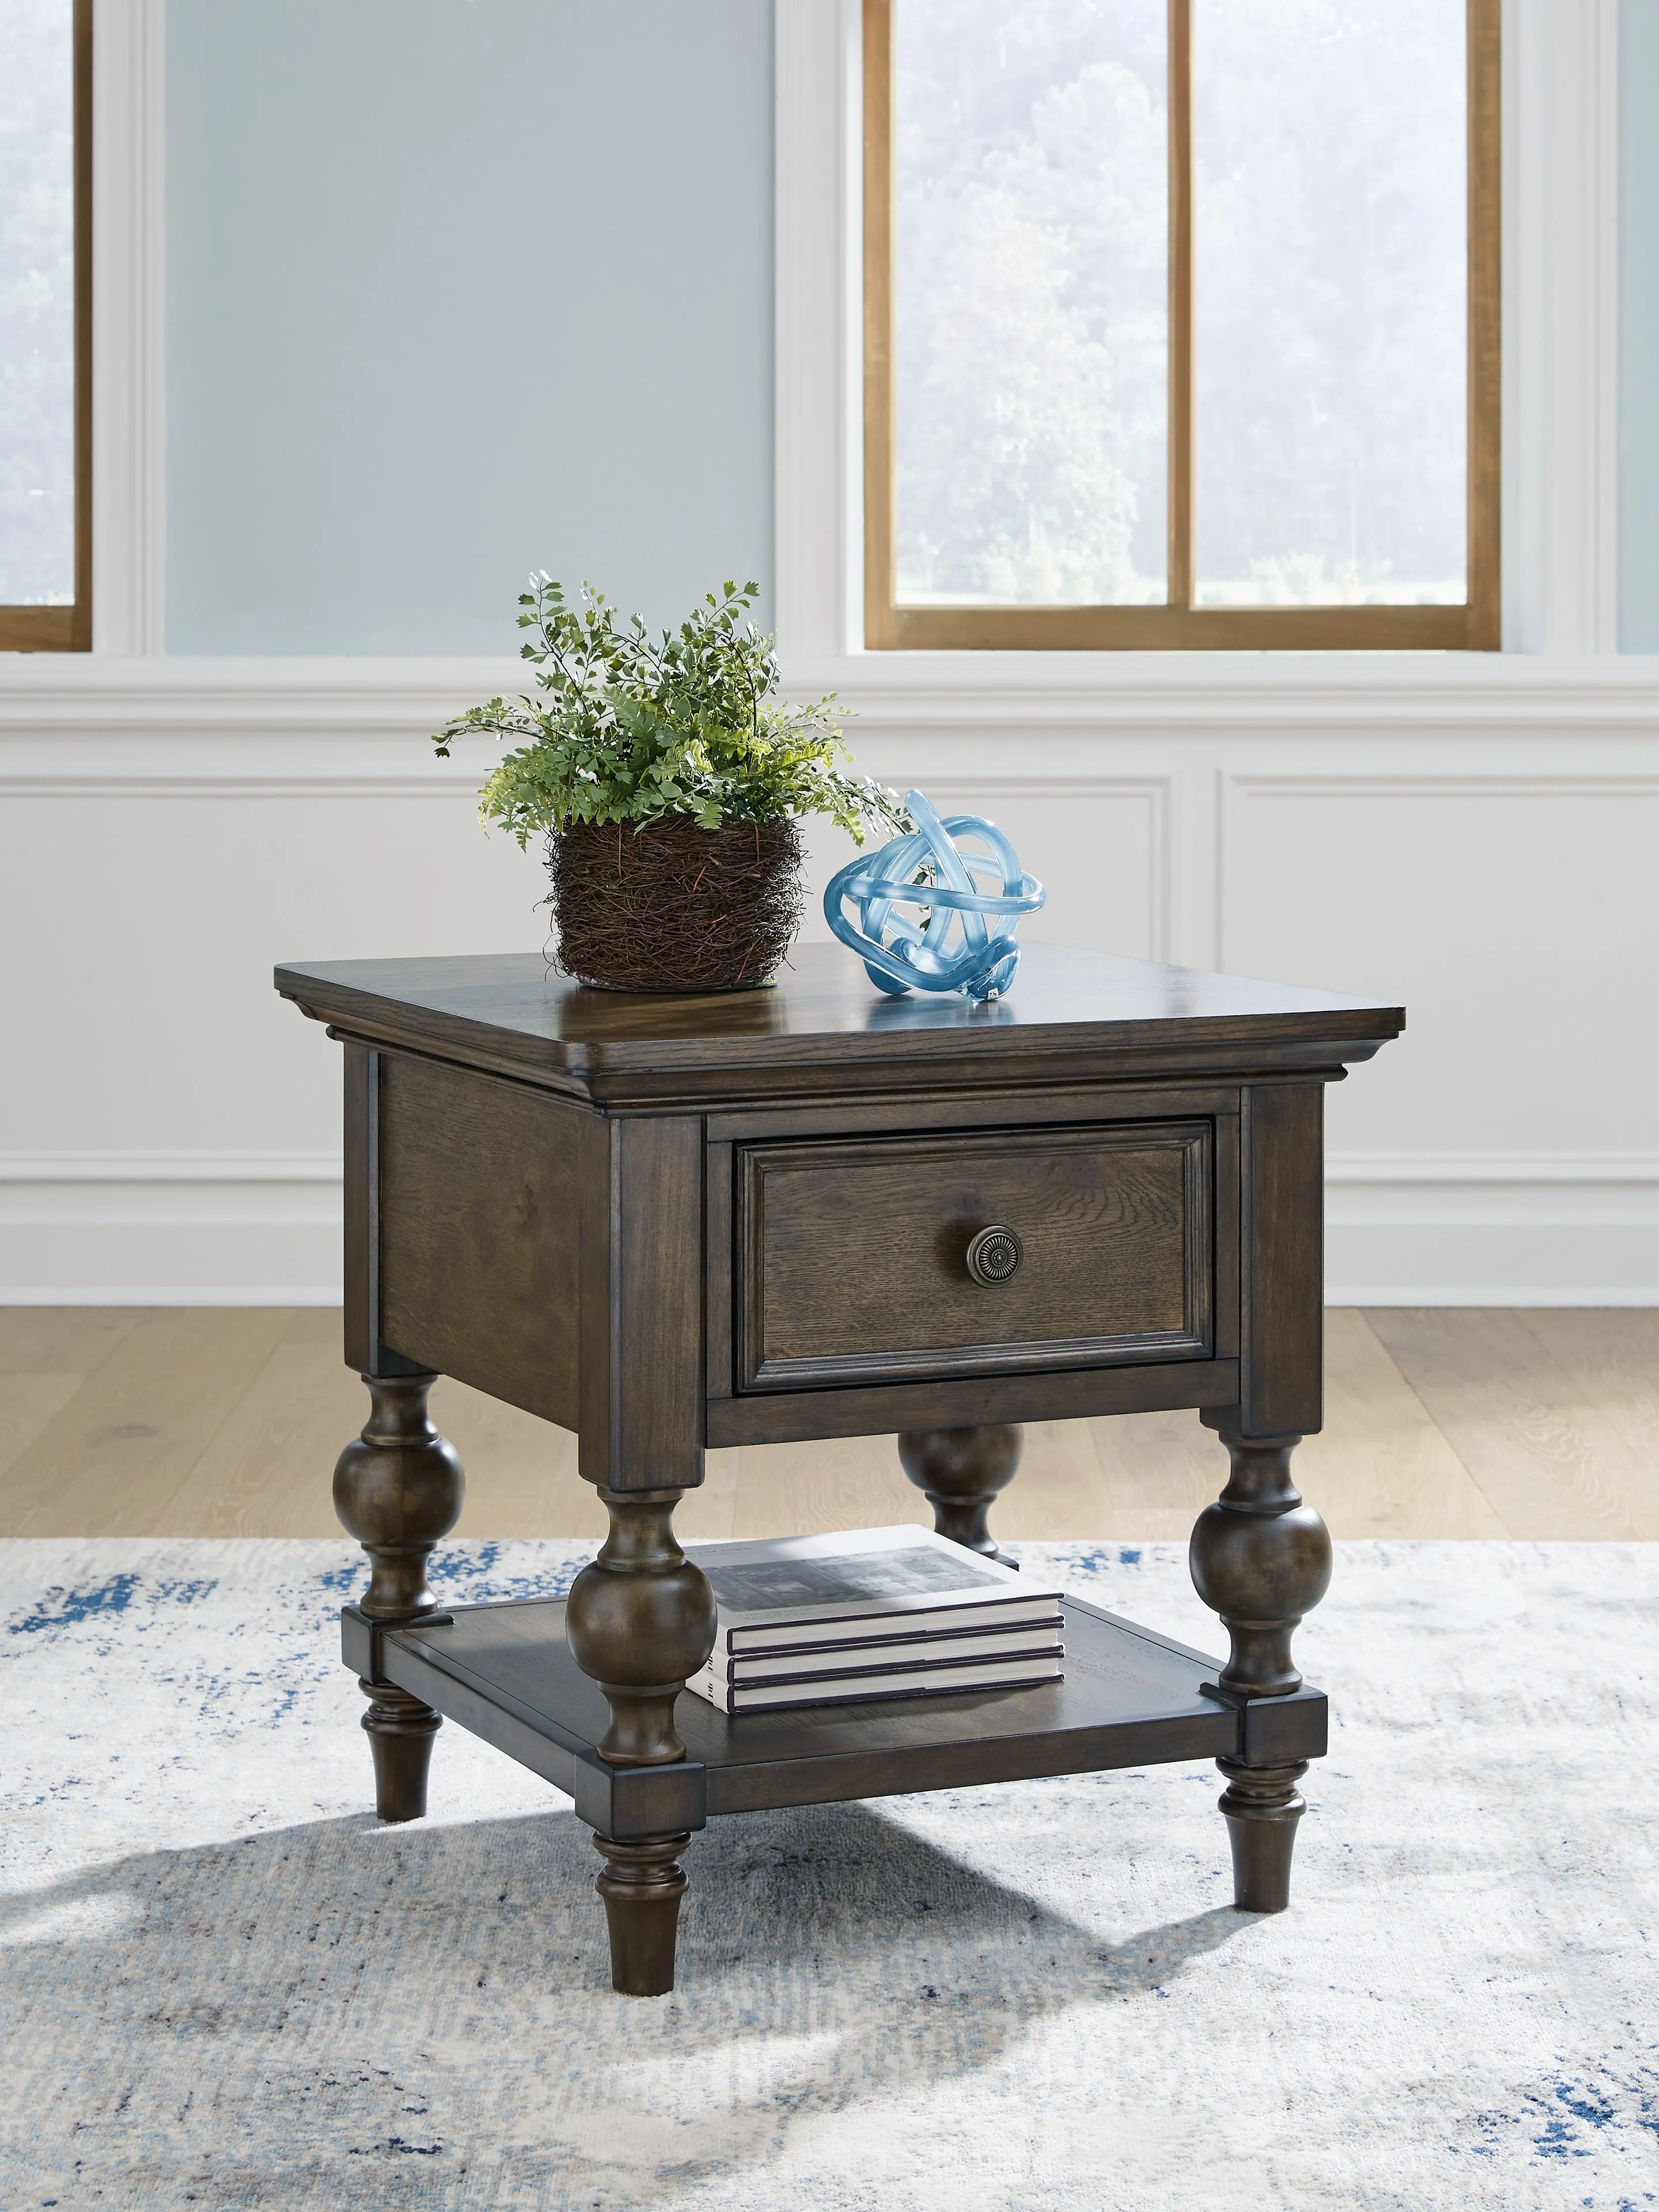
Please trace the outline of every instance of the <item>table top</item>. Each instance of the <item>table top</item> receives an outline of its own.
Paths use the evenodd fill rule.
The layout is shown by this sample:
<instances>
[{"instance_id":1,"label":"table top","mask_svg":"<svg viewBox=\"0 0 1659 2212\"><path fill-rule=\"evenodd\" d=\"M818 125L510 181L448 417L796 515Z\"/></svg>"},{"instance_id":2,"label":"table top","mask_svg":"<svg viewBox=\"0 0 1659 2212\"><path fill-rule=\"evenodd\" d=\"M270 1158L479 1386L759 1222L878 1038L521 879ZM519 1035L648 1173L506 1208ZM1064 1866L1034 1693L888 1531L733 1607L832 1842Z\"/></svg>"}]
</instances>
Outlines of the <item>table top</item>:
<instances>
[{"instance_id":1,"label":"table top","mask_svg":"<svg viewBox=\"0 0 1659 2212\"><path fill-rule=\"evenodd\" d=\"M276 990L349 1034L434 1052L477 1066L492 1066L595 1097L637 1078L829 1067L873 1076L882 1062L988 1070L1076 1057L1187 1054L1205 1060L1223 1046L1270 1063L1316 1052L1341 1063L1365 1058L1404 1028L1404 1011L1379 1001L1036 943L1025 948L1012 992L988 1004L916 991L897 999L876 990L858 960L838 945L799 945L775 985L715 994L630 994L595 990L550 971L539 952L296 963L276 969Z\"/></svg>"}]
</instances>

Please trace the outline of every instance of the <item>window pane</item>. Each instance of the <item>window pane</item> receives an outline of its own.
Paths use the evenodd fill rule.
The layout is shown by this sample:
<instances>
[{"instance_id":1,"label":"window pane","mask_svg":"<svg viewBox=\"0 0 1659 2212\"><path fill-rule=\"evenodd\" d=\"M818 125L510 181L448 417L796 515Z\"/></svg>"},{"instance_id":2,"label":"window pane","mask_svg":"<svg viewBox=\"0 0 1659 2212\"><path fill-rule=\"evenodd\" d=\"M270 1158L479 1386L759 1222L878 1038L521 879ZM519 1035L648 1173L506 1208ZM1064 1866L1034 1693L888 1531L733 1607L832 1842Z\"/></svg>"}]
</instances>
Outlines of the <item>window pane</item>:
<instances>
[{"instance_id":1,"label":"window pane","mask_svg":"<svg viewBox=\"0 0 1659 2212\"><path fill-rule=\"evenodd\" d=\"M1461 603L1466 596L1466 121L1464 0L1194 0L1195 566L1200 605Z\"/></svg>"},{"instance_id":2,"label":"window pane","mask_svg":"<svg viewBox=\"0 0 1659 2212\"><path fill-rule=\"evenodd\" d=\"M75 592L74 314L72 9L70 0L4 0L0 8L0 605L73 604Z\"/></svg>"},{"instance_id":3,"label":"window pane","mask_svg":"<svg viewBox=\"0 0 1659 2212\"><path fill-rule=\"evenodd\" d=\"M1167 380L1167 40L1165 0L896 0L893 82L897 599L902 604L1144 604L1165 599Z\"/></svg>"}]
</instances>

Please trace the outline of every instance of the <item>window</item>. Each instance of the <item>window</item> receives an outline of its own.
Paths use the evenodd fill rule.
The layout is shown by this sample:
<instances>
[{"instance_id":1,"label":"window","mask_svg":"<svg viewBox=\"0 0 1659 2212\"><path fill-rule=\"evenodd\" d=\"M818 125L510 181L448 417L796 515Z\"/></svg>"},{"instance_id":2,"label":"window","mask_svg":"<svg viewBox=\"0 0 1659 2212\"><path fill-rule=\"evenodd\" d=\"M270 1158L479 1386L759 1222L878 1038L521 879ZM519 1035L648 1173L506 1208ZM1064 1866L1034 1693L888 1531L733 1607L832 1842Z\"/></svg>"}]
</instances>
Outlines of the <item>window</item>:
<instances>
[{"instance_id":1,"label":"window","mask_svg":"<svg viewBox=\"0 0 1659 2212\"><path fill-rule=\"evenodd\" d=\"M866 642L872 647L1496 647L1498 642L1498 0L865 0Z\"/></svg>"},{"instance_id":2,"label":"window","mask_svg":"<svg viewBox=\"0 0 1659 2212\"><path fill-rule=\"evenodd\" d=\"M0 13L0 649L82 651L90 647L90 385L91 0L7 0Z\"/></svg>"}]
</instances>

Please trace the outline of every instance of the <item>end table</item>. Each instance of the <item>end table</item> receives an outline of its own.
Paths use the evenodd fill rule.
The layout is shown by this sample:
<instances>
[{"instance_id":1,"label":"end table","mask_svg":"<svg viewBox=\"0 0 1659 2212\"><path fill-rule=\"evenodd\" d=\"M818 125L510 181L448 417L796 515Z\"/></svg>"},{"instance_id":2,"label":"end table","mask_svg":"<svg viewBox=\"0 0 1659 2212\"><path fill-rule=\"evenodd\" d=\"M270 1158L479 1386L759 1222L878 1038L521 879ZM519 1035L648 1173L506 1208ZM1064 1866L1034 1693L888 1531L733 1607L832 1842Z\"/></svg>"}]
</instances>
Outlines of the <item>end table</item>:
<instances>
[{"instance_id":1,"label":"end table","mask_svg":"<svg viewBox=\"0 0 1659 2212\"><path fill-rule=\"evenodd\" d=\"M1291 1634L1329 1581L1329 1537L1291 1480L1292 1448L1321 1422L1323 1088L1402 1030L1397 1007L1036 945L1006 1000L883 998L840 948L803 947L777 986L712 997L601 994L550 975L539 954L287 965L276 988L345 1044L345 1358L368 1383L372 1411L335 1472L336 1507L372 1563L367 1592L343 1614L343 1654L362 1680L381 1819L419 1816L434 1735L447 1716L569 1793L600 1854L616 1989L647 1996L671 1989L685 1849L713 1814L1215 1756L1242 1908L1284 1909L1305 1763L1326 1749L1327 1703L1293 1666ZM702 1477L705 1447L897 1431L903 1469L930 1498L940 1533L988 1553L988 1510L1018 1468L1024 1421L1194 1407L1228 1448L1231 1477L1193 1531L1192 1577L1231 1640L1224 1663L1068 1600L1065 1680L1029 1688L729 1718L683 1690L713 1645L712 1593L674 1540L673 1508ZM566 1600L442 1609L426 1584L428 1555L460 1515L463 1469L425 1409L442 1372L579 1433L580 1472L607 1504L611 1533Z\"/></svg>"}]
</instances>

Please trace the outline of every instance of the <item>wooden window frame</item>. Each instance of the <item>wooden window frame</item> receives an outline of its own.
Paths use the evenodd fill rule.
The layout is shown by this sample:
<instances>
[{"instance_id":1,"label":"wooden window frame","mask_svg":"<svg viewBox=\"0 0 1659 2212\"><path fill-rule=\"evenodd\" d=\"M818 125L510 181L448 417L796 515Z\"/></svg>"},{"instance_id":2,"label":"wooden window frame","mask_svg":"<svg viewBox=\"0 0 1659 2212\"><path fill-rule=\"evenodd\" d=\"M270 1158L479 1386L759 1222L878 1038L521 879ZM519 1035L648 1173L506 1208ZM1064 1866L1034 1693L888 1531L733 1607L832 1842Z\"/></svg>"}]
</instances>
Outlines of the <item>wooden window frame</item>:
<instances>
[{"instance_id":1,"label":"wooden window frame","mask_svg":"<svg viewBox=\"0 0 1659 2212\"><path fill-rule=\"evenodd\" d=\"M1466 0L1468 75L1468 598L1463 605L1217 609L1194 607L1191 45L1192 0L1170 0L1170 603L1156 606L902 606L896 599L892 84L893 0L863 0L863 76L865 643L869 649L1347 649L1498 650L1500 645L1500 0Z\"/></svg>"},{"instance_id":2,"label":"wooden window frame","mask_svg":"<svg viewBox=\"0 0 1659 2212\"><path fill-rule=\"evenodd\" d=\"M87 652L92 645L92 334L93 64L93 0L73 0L72 157L73 172L74 333L75 598L72 604L50 606L0 605L0 652Z\"/></svg>"}]
</instances>

